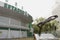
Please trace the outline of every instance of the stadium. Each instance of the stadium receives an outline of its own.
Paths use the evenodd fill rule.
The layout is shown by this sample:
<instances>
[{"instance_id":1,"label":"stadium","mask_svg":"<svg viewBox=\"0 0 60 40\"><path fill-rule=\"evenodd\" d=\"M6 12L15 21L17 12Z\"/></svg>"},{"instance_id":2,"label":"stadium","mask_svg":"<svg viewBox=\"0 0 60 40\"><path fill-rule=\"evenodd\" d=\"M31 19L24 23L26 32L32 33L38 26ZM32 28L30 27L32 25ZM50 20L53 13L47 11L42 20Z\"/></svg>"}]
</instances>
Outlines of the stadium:
<instances>
[{"instance_id":1,"label":"stadium","mask_svg":"<svg viewBox=\"0 0 60 40\"><path fill-rule=\"evenodd\" d=\"M32 21L32 16L30 15L25 11L21 9L19 9L19 8L12 5L8 4L8 1L7 3L5 2L0 1L0 38L17 38L28 37L30 32L31 35L32 33L30 31L31 26L30 26L33 20Z\"/></svg>"}]
</instances>

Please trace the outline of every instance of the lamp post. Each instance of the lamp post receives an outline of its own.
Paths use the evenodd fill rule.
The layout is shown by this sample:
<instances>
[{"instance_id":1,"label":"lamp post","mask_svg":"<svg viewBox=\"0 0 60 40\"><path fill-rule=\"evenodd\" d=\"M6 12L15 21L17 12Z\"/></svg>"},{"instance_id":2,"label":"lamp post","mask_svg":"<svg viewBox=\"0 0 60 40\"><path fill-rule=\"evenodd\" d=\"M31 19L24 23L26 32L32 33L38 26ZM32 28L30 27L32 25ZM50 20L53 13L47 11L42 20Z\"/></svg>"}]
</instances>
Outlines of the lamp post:
<instances>
[{"instance_id":1,"label":"lamp post","mask_svg":"<svg viewBox=\"0 0 60 40\"><path fill-rule=\"evenodd\" d=\"M39 27L39 36L41 33L41 31L44 24L53 20L57 18L59 16L55 15L52 16L41 22L36 25Z\"/></svg>"}]
</instances>

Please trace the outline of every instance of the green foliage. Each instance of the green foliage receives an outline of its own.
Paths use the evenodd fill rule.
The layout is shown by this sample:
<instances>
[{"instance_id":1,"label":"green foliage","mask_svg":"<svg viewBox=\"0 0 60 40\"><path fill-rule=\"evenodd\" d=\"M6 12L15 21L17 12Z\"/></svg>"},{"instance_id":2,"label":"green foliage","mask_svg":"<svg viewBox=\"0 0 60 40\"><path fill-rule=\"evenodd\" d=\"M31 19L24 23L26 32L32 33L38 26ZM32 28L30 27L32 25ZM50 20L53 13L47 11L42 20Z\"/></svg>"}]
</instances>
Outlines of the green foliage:
<instances>
[{"instance_id":1,"label":"green foliage","mask_svg":"<svg viewBox=\"0 0 60 40\"><path fill-rule=\"evenodd\" d=\"M38 23L45 20L43 19L45 18L40 17L42 18L39 18L35 19L35 22Z\"/></svg>"},{"instance_id":2,"label":"green foliage","mask_svg":"<svg viewBox=\"0 0 60 40\"><path fill-rule=\"evenodd\" d=\"M34 24L33 25L34 33L38 33L39 32L39 28Z\"/></svg>"},{"instance_id":3,"label":"green foliage","mask_svg":"<svg viewBox=\"0 0 60 40\"><path fill-rule=\"evenodd\" d=\"M58 23L58 21L56 20L52 20L54 21L51 21L45 24L42 28L42 32L50 32L51 34L52 31L56 31ZM34 23L33 25L34 33L38 33L39 31L39 29L36 25L40 22L45 20L45 18L40 17L42 18L37 18Z\"/></svg>"}]
</instances>

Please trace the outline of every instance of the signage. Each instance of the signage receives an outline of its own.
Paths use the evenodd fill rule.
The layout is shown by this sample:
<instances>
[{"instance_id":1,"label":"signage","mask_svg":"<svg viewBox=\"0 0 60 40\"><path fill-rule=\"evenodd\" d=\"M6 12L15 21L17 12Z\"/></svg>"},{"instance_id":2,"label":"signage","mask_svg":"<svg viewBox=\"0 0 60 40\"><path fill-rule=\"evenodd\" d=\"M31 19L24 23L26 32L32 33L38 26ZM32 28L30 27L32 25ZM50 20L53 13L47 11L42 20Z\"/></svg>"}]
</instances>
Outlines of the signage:
<instances>
[{"instance_id":1,"label":"signage","mask_svg":"<svg viewBox=\"0 0 60 40\"><path fill-rule=\"evenodd\" d=\"M24 13L24 11L11 5L9 5L6 3L4 3L4 8L6 8L10 9L19 13Z\"/></svg>"},{"instance_id":2,"label":"signage","mask_svg":"<svg viewBox=\"0 0 60 40\"><path fill-rule=\"evenodd\" d=\"M4 8L7 8L11 10L15 11L24 15L28 17L30 17L30 16L27 12L15 7L6 3L4 3Z\"/></svg>"}]
</instances>

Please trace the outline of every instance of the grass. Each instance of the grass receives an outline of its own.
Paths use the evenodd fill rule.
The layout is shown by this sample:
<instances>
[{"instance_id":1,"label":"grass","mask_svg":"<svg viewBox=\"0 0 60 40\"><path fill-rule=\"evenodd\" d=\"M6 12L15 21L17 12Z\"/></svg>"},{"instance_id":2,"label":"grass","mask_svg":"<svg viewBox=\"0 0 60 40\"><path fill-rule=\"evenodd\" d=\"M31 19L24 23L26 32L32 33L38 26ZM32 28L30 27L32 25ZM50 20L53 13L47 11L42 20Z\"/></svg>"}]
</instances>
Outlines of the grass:
<instances>
[{"instance_id":1,"label":"grass","mask_svg":"<svg viewBox=\"0 0 60 40\"><path fill-rule=\"evenodd\" d=\"M29 37L31 38L15 38L12 40L34 40L33 37Z\"/></svg>"}]
</instances>

